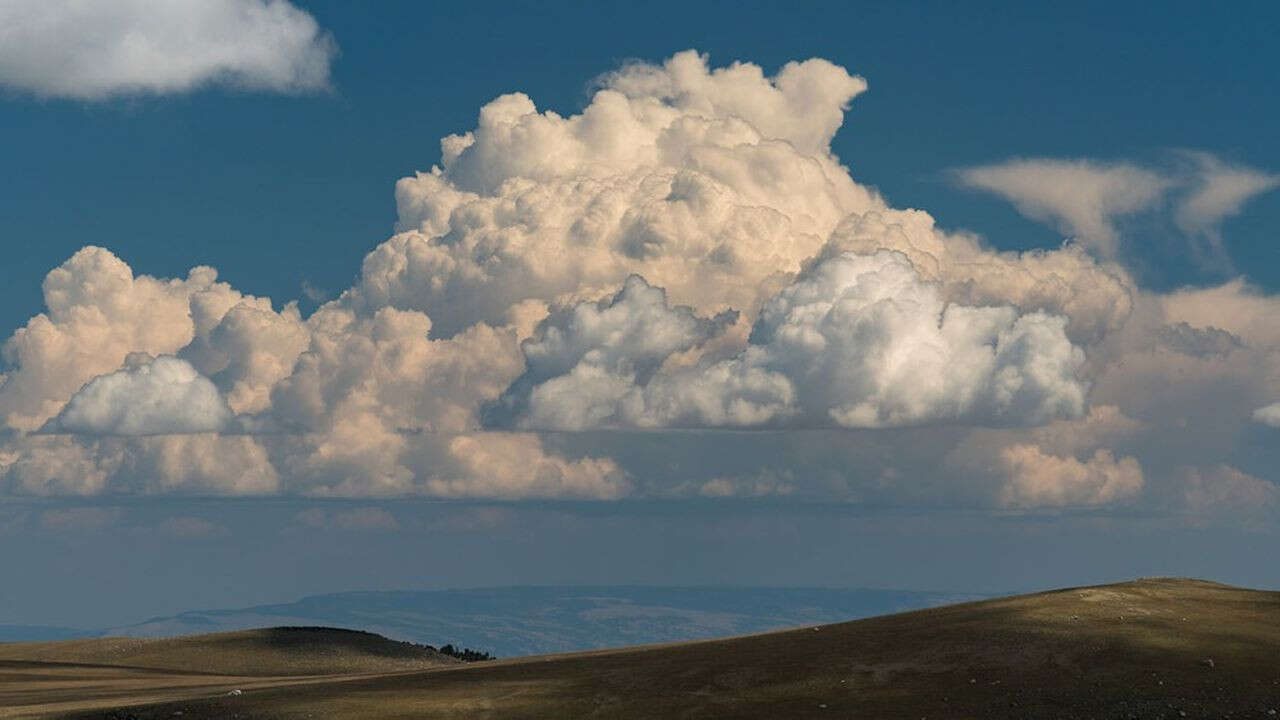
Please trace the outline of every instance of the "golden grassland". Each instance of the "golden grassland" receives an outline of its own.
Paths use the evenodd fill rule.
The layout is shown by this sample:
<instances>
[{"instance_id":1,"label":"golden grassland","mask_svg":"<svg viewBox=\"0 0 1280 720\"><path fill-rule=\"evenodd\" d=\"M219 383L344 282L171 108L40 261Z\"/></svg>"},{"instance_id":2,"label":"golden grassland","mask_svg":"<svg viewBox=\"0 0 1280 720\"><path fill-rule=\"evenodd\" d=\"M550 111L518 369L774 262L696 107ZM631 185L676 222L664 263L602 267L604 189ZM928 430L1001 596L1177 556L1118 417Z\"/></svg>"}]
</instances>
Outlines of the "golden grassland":
<instances>
[{"instance_id":1,"label":"golden grassland","mask_svg":"<svg viewBox=\"0 0 1280 720\"><path fill-rule=\"evenodd\" d=\"M94 644L111 640L0 647L0 717L135 718L251 718L267 720L302 718L848 718L1276 718L1280 707L1280 594L1190 580L1154 579L976 602L851 622L736 638L446 666L424 656L425 668L375 669L385 658L371 637L364 646L334 644L325 630L284 651L269 641L271 633L239 634L236 643L219 645L224 635L170 640L166 649L114 656Z\"/></svg>"}]
</instances>

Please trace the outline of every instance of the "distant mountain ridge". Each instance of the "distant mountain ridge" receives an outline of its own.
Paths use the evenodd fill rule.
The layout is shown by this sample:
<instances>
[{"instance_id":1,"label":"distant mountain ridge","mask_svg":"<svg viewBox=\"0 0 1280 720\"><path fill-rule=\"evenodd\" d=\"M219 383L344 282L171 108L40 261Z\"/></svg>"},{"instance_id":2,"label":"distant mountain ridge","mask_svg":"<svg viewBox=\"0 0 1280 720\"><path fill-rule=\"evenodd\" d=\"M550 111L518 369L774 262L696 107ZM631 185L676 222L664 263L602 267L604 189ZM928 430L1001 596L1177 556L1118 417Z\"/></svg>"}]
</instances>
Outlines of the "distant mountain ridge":
<instances>
[{"instance_id":1,"label":"distant mountain ridge","mask_svg":"<svg viewBox=\"0 0 1280 720\"><path fill-rule=\"evenodd\" d=\"M346 592L305 597L295 602L234 609L191 611L89 634L146 637L185 635L285 625L323 625L375 632L390 638L438 646L448 643L479 649L505 657L739 635L804 625L829 623L980 599L986 596L949 593L862 589L709 587L589 586L527 586L462 590Z\"/></svg>"},{"instance_id":2,"label":"distant mountain ridge","mask_svg":"<svg viewBox=\"0 0 1280 720\"><path fill-rule=\"evenodd\" d=\"M81 629L55 626L0 624L0 643L21 642L46 642L95 636L100 633Z\"/></svg>"}]
</instances>

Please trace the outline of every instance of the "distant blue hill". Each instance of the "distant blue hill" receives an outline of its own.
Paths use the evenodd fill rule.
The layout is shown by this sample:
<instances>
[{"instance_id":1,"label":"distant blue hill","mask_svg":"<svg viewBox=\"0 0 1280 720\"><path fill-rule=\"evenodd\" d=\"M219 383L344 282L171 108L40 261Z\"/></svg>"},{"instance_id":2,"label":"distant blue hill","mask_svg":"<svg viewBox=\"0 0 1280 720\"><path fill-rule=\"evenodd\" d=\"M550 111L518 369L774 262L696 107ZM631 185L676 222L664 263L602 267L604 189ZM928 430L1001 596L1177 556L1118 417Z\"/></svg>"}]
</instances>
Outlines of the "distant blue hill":
<instances>
[{"instance_id":1,"label":"distant blue hill","mask_svg":"<svg viewBox=\"0 0 1280 720\"><path fill-rule=\"evenodd\" d=\"M0 625L0 643L19 642L44 642L96 636L98 632L63 627L51 626Z\"/></svg>"},{"instance_id":2,"label":"distant blue hill","mask_svg":"<svg viewBox=\"0 0 1280 720\"><path fill-rule=\"evenodd\" d=\"M293 603L224 610L193 611L94 633L136 636L167 636L285 625L321 625L366 630L397 639L440 646L447 643L474 648L505 657L738 635L796 626L822 624L978 599L983 596L943 593L861 589L682 587L581 587L538 586L463 590L351 592L306 597Z\"/></svg>"}]
</instances>

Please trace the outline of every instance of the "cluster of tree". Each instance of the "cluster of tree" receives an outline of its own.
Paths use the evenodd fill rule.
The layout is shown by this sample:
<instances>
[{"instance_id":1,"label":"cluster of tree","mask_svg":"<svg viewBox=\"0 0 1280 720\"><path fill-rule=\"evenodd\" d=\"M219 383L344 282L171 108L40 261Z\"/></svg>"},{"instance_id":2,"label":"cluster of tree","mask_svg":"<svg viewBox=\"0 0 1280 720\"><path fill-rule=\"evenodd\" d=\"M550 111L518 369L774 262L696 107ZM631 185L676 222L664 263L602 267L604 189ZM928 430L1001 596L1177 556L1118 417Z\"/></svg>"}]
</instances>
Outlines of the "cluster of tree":
<instances>
[{"instance_id":1,"label":"cluster of tree","mask_svg":"<svg viewBox=\"0 0 1280 720\"><path fill-rule=\"evenodd\" d=\"M492 660L494 656L487 652L478 651L468 648L456 648L451 644L447 644L437 650L441 653L460 659L466 662L472 662Z\"/></svg>"}]
</instances>

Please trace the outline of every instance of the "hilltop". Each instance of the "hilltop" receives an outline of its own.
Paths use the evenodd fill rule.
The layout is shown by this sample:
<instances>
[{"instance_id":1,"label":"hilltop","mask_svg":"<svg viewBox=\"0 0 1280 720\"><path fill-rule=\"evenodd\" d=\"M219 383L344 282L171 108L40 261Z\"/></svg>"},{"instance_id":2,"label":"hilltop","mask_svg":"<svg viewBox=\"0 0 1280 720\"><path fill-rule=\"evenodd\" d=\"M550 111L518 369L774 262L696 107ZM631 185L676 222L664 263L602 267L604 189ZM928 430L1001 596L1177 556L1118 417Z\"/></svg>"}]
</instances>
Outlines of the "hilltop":
<instances>
[{"instance_id":1,"label":"hilltop","mask_svg":"<svg viewBox=\"0 0 1280 720\"><path fill-rule=\"evenodd\" d=\"M244 694L128 708L138 717L149 720L182 711L186 718L248 717L279 720L304 717L437 718L720 718L1027 718L1276 717L1280 701L1280 594L1191 580L1153 579L1111 585L1071 589L941 607L857 621L726 639L520 659L420 671L246 690ZM66 717L102 719L109 704L98 704L99 709Z\"/></svg>"}]
</instances>

